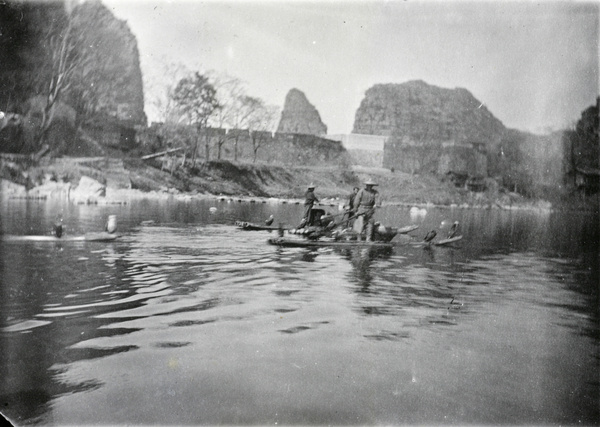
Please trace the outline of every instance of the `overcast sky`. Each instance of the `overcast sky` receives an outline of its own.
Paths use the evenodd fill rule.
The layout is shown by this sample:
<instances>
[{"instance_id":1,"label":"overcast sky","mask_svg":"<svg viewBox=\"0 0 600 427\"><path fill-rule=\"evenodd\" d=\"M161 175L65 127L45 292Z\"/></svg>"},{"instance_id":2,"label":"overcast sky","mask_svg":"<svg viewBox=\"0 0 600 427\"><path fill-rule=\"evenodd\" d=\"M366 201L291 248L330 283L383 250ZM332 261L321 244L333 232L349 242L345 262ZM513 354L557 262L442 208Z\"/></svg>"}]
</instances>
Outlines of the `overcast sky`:
<instances>
[{"instance_id":1,"label":"overcast sky","mask_svg":"<svg viewBox=\"0 0 600 427\"><path fill-rule=\"evenodd\" d=\"M445 88L465 87L508 127L536 132L563 127L576 121L584 109L593 104L599 93L598 48L599 2L467 1L442 2L424 1L297 1L101 0L118 18L125 19L138 41L142 71L150 81L159 75L167 81L172 77L163 73L165 63L183 63L193 70L225 72L246 82L249 94L264 99L267 103L282 107L288 91L294 87L302 91L319 112L330 134L351 132L356 111L367 89L378 83L400 83L417 79ZM157 119L147 105L150 121Z\"/></svg>"}]
</instances>

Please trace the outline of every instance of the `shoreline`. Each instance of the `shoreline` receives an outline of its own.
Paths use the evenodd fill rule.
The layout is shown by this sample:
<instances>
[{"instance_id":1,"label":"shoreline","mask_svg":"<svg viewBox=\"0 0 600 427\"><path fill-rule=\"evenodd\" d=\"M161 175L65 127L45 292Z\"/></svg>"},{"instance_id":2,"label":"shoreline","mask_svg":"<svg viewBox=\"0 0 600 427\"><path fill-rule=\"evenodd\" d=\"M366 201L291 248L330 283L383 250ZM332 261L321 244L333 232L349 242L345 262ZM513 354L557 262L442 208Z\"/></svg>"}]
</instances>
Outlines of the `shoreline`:
<instances>
[{"instance_id":1,"label":"shoreline","mask_svg":"<svg viewBox=\"0 0 600 427\"><path fill-rule=\"evenodd\" d=\"M4 178L0 178L0 195L1 199L44 200L62 200L66 203L82 204L121 205L140 199L189 201L199 199L225 200L246 203L303 204L305 186L314 182L323 205L336 208L346 203L350 189L369 179L377 180L383 205L409 209L476 209L551 212L598 212L600 194L586 197L575 192L567 193L563 187L549 193L550 200L528 198L518 193L501 188L490 178L484 191L473 191L432 175L408 174L390 171L386 169L355 166L344 172L334 167L292 168L268 167L264 165L236 165L226 169L210 164L200 172L193 174L171 174L146 164L113 164L91 165L78 163L78 159L58 158L33 168L19 168L15 165L5 165Z\"/></svg>"},{"instance_id":2,"label":"shoreline","mask_svg":"<svg viewBox=\"0 0 600 427\"><path fill-rule=\"evenodd\" d=\"M85 195L76 192L70 183L51 182L26 190L24 186L1 179L0 186L2 198L9 200L35 200L39 201L62 200L68 203L83 205L127 205L133 200L149 199L154 200L165 200L172 199L185 202L195 200L214 200L220 202L254 203L263 204L290 204L299 205L303 204L303 199L295 198L238 196L206 193L186 193L171 190L151 191L146 192L136 189L117 189L106 186L104 195L91 194ZM564 209L557 209L547 202L537 203L540 205L521 204L503 205L497 201L493 203L478 204L458 203L445 204L400 202L393 201L391 202L383 202L381 206L393 206L408 209L426 209L430 208L445 209L475 209L521 211L534 211L548 213L558 211L571 211ZM340 210L345 201L338 198L324 197L319 205L333 207Z\"/></svg>"}]
</instances>

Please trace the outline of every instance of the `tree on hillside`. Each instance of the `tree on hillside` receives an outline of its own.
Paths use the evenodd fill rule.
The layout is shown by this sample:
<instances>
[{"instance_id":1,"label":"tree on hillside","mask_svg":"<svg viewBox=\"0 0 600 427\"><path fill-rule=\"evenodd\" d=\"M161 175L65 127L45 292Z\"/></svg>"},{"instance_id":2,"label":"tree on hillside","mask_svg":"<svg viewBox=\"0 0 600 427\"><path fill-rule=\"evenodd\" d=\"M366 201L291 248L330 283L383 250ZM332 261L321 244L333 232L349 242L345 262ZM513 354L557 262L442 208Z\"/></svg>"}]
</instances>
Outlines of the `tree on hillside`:
<instances>
[{"instance_id":1,"label":"tree on hillside","mask_svg":"<svg viewBox=\"0 0 600 427\"><path fill-rule=\"evenodd\" d=\"M217 92L217 98L221 107L211 119L211 123L214 127L219 129L232 128L236 128L238 114L239 104L238 100L246 94L244 85L242 81L235 77L223 74L213 76L212 80ZM217 158L221 159L222 149L223 145L229 140L237 135L239 140L239 133L233 132L231 133L221 133L217 135L216 146L217 144Z\"/></svg>"},{"instance_id":2,"label":"tree on hillside","mask_svg":"<svg viewBox=\"0 0 600 427\"><path fill-rule=\"evenodd\" d=\"M239 140L241 136L241 130L247 129L250 117L253 111L259 104L260 100L257 98L249 96L243 93L232 100L231 109L232 109L231 124L234 130L232 138L234 142L234 161L237 161Z\"/></svg>"},{"instance_id":3,"label":"tree on hillside","mask_svg":"<svg viewBox=\"0 0 600 427\"><path fill-rule=\"evenodd\" d=\"M174 101L173 95L178 82L183 78L191 74L191 72L184 64L178 63L169 63L166 59L161 62L159 67L154 68L148 73L144 73L144 85L147 95L147 104L154 117L157 117L159 122L168 123L176 123L180 122L181 117L181 112Z\"/></svg>"},{"instance_id":4,"label":"tree on hillside","mask_svg":"<svg viewBox=\"0 0 600 427\"><path fill-rule=\"evenodd\" d=\"M78 67L82 67L89 61L89 57L85 55L85 51L82 47L85 43L85 31L81 31L82 25L80 12L81 6L68 1L65 4L65 15L56 14L50 22L46 36L47 44L47 73L39 73L41 79L39 83L41 87L40 92L44 97L45 101L42 110L42 116L36 140L38 147L43 145L45 138L54 118L55 108L64 93L73 84L73 76Z\"/></svg>"},{"instance_id":5,"label":"tree on hillside","mask_svg":"<svg viewBox=\"0 0 600 427\"><path fill-rule=\"evenodd\" d=\"M195 126L197 131L197 140L192 152L192 163L194 166L199 143L202 135L204 135L205 143L205 160L208 161L210 157L210 139L207 130L208 123L211 118L218 110L221 107L216 97L216 90L207 77L196 71L192 76L181 79L177 85L173 93L173 100L184 115L189 123Z\"/></svg>"},{"instance_id":6,"label":"tree on hillside","mask_svg":"<svg viewBox=\"0 0 600 427\"><path fill-rule=\"evenodd\" d=\"M583 111L581 117L577 123L575 130L578 141L578 153L580 158L578 163L583 167L597 169L599 168L600 149L599 144L599 115L600 97L596 100L596 105L590 107Z\"/></svg>"},{"instance_id":7,"label":"tree on hillside","mask_svg":"<svg viewBox=\"0 0 600 427\"><path fill-rule=\"evenodd\" d=\"M257 153L258 149L265 144L271 131L272 132L276 129L280 112L278 107L265 105L262 100L257 99L257 103L249 118L248 128L250 133L253 151L253 162L256 163Z\"/></svg>"},{"instance_id":8,"label":"tree on hillside","mask_svg":"<svg viewBox=\"0 0 600 427\"><path fill-rule=\"evenodd\" d=\"M501 138L494 161L496 174L500 176L502 185L510 190L527 196L531 195L533 180L531 174L532 169L530 163L531 159L523 153L522 147L524 146L526 135L517 131L509 131Z\"/></svg>"},{"instance_id":9,"label":"tree on hillside","mask_svg":"<svg viewBox=\"0 0 600 427\"><path fill-rule=\"evenodd\" d=\"M581 118L563 133L564 169L565 178L570 177L575 181L577 169L593 169L598 170L600 167L600 147L599 124L599 116L600 98L597 98L596 105L588 108L582 112Z\"/></svg>"},{"instance_id":10,"label":"tree on hillside","mask_svg":"<svg viewBox=\"0 0 600 427\"><path fill-rule=\"evenodd\" d=\"M27 57L25 61L32 70L27 97L38 96L32 104L40 107L39 122L36 123L35 150L46 143L48 132L52 126L61 103L68 105L76 111L76 125L97 112L102 106L111 104L112 99L127 82L123 81L127 75L122 68L123 60L119 60L115 55L124 55L123 51L115 48L115 44L121 42L113 33L111 25L114 21L112 14L98 2L87 2L83 3L68 0L63 2L33 4L22 11L27 14L30 35L28 39L31 45L23 49L23 55ZM38 113L36 106L32 113Z\"/></svg>"}]
</instances>

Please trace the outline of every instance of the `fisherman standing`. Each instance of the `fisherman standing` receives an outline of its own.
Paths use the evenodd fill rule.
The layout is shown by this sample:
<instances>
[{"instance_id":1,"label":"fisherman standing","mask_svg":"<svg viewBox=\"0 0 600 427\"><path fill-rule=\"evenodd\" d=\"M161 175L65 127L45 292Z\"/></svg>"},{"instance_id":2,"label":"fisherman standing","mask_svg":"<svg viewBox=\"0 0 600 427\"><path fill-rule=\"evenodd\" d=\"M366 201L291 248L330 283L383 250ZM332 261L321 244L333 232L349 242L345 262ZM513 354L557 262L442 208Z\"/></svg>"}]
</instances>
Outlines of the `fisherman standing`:
<instances>
[{"instance_id":1,"label":"fisherman standing","mask_svg":"<svg viewBox=\"0 0 600 427\"><path fill-rule=\"evenodd\" d=\"M374 215L375 207L378 202L378 193L374 188L377 184L371 180L365 181L365 187L358 192L354 201L357 217L362 217L362 226L359 232L362 233L366 223L366 240L371 241L373 237L374 227Z\"/></svg>"},{"instance_id":2,"label":"fisherman standing","mask_svg":"<svg viewBox=\"0 0 600 427\"><path fill-rule=\"evenodd\" d=\"M350 220L353 219L356 213L356 197L359 191L359 187L354 187L353 190L348 199L348 203L346 207L347 223L347 228L350 224Z\"/></svg>"},{"instance_id":3,"label":"fisherman standing","mask_svg":"<svg viewBox=\"0 0 600 427\"><path fill-rule=\"evenodd\" d=\"M300 227L303 227L309 223L310 217L311 212L314 204L320 202L314 193L315 185L311 183L308 188L305 194L304 209L304 215Z\"/></svg>"}]
</instances>

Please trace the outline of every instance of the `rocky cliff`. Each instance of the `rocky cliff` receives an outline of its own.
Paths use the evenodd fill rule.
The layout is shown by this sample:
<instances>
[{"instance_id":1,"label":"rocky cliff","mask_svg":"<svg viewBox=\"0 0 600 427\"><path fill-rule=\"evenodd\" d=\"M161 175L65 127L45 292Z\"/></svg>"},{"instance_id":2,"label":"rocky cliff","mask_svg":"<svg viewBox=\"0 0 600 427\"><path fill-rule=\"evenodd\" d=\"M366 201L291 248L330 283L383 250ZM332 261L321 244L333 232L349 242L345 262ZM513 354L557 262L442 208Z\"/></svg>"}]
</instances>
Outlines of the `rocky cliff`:
<instances>
[{"instance_id":1,"label":"rocky cliff","mask_svg":"<svg viewBox=\"0 0 600 427\"><path fill-rule=\"evenodd\" d=\"M442 176L449 174L477 177L493 177L506 188L529 195L537 194L560 185L563 172L563 156L560 133L549 135L534 135L519 130L506 128L486 107L482 101L476 99L468 90L460 88L449 89L433 86L419 80L398 84L378 84L367 90L355 117L353 133L389 136L384 148L383 161L384 167L408 173L430 173Z\"/></svg>"},{"instance_id":2,"label":"rocky cliff","mask_svg":"<svg viewBox=\"0 0 600 427\"><path fill-rule=\"evenodd\" d=\"M277 131L283 133L289 133L306 134L319 136L326 135L327 131L327 126L321 120L320 115L317 110L307 99L304 93L297 89L291 89L287 94Z\"/></svg>"},{"instance_id":3,"label":"rocky cliff","mask_svg":"<svg viewBox=\"0 0 600 427\"><path fill-rule=\"evenodd\" d=\"M89 0L81 5L81 21L86 23L87 38L91 39L93 43L85 53L89 58L90 66L81 68L76 80L85 87L91 84L98 89L92 94L97 98L95 104L95 113L101 113L137 124L146 125L146 117L144 111L144 98L142 76L139 60L137 41L126 22L118 19L98 0ZM68 94L75 105L75 88Z\"/></svg>"},{"instance_id":4,"label":"rocky cliff","mask_svg":"<svg viewBox=\"0 0 600 427\"><path fill-rule=\"evenodd\" d=\"M0 28L2 32L0 39L0 109L17 118L10 123L22 127L18 130L7 128L0 130L0 150L27 153L39 150L36 137L45 117L51 116L46 142L55 156L68 152L71 145L81 144L75 137L75 132L91 125L97 127L100 123L119 121L131 126L146 123L142 81L137 43L126 22L118 20L99 0L93 0L75 5L64 1L42 2L26 2L9 0L0 3ZM67 53L64 68L58 69L52 58L62 47ZM48 87L56 87L56 81L62 82L61 91L49 96ZM18 140L10 137L10 148L3 141L7 133L19 136ZM55 100L55 110L48 114L49 98ZM60 110L72 112L67 119ZM69 141L66 147L63 141Z\"/></svg>"},{"instance_id":5,"label":"rocky cliff","mask_svg":"<svg viewBox=\"0 0 600 427\"><path fill-rule=\"evenodd\" d=\"M460 88L448 89L430 85L422 81L418 80L399 84L377 84L366 91L365 96L356 112L353 133L392 136L395 140L408 145L445 142L451 141L456 143L471 142L497 142L505 130L503 124L489 112L485 105L474 97L468 90Z\"/></svg>"}]
</instances>

